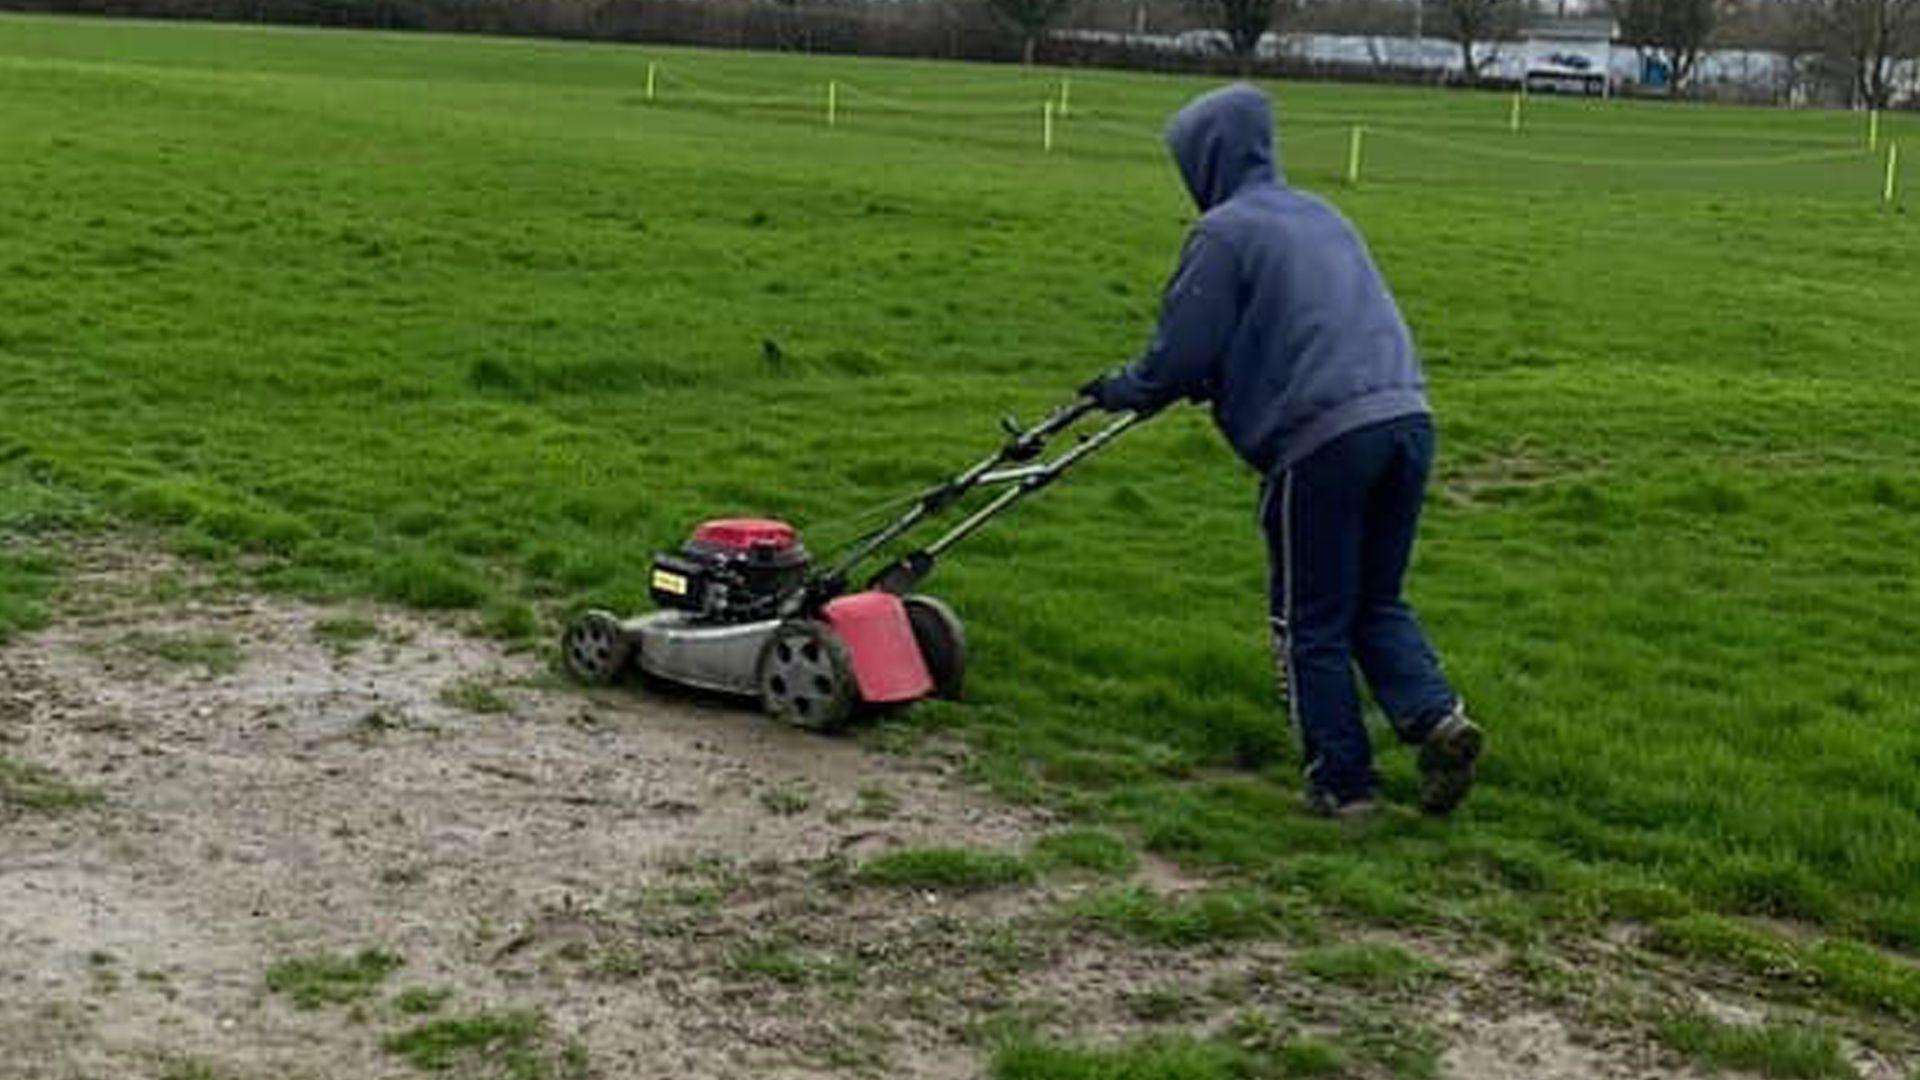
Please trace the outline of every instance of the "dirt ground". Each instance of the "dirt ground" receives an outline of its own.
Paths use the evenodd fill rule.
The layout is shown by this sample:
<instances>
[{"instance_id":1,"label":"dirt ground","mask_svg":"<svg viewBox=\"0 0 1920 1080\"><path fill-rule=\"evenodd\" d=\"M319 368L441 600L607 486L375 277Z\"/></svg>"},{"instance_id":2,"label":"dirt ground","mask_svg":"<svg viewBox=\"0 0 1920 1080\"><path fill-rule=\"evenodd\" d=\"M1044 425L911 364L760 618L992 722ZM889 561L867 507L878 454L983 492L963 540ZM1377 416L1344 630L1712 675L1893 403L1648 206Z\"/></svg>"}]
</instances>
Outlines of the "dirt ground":
<instances>
[{"instance_id":1,"label":"dirt ground","mask_svg":"<svg viewBox=\"0 0 1920 1080\"><path fill-rule=\"evenodd\" d=\"M1018 1017L1084 1042L1140 1033L1145 988L1255 984L1251 1001L1309 1002L1315 992L1267 977L1285 961L1278 943L1184 952L1145 949L1065 926L1049 914L1088 882L1061 881L967 896L861 885L849 868L898 845L966 845L1018 852L1058 824L1042 811L1001 805L963 782L964 748L935 738L902 751L879 739L827 738L785 729L745 709L616 690L589 692L554 681L539 659L464 633L458 622L372 607L345 609L201 590L166 560L107 546L84 552L52 627L0 650L0 755L42 766L101 800L67 813L0 812L0 1079L419 1076L382 1041L432 1019L531 1009L541 1025L528 1075L631 1077L980 1076L992 1025ZM1588 1038L1484 976L1457 979L1425 1021L1444 1036L1443 1075L1492 1079L1674 1076L1675 1066L1648 1045ZM360 1001L302 1009L266 980L278 962L373 948L401 963ZM1198 886L1167 865L1148 864L1135 877L1161 890ZM400 994L410 989L446 999L436 1012L407 1015Z\"/></svg>"}]
</instances>

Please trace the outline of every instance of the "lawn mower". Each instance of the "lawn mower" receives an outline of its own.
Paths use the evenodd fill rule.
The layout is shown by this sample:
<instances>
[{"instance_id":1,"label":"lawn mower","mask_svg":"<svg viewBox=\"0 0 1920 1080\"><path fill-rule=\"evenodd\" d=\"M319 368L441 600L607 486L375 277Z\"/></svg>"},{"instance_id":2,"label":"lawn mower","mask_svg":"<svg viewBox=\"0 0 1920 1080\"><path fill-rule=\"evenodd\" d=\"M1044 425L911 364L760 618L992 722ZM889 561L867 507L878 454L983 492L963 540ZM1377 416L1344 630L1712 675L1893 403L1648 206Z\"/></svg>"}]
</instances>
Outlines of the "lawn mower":
<instances>
[{"instance_id":1,"label":"lawn mower","mask_svg":"<svg viewBox=\"0 0 1920 1080\"><path fill-rule=\"evenodd\" d=\"M863 710L899 706L930 697L959 699L966 672L964 625L945 602L913 591L948 550L1017 502L1040 489L1144 419L1143 414L1122 414L1045 461L1047 444L1097 408L1083 399L1057 409L1030 429L1005 418L1005 441L994 453L940 484L909 497L904 514L853 539L816 567L793 526L774 520L726 519L703 522L678 551L657 553L651 565L650 594L659 610L626 620L606 611L589 611L568 625L562 643L564 662L576 679L595 684L612 684L635 672L650 680L759 700L767 714L799 727L832 731ZM952 508L974 489L1005 488L933 541L891 560L854 589L857 568L922 523Z\"/></svg>"}]
</instances>

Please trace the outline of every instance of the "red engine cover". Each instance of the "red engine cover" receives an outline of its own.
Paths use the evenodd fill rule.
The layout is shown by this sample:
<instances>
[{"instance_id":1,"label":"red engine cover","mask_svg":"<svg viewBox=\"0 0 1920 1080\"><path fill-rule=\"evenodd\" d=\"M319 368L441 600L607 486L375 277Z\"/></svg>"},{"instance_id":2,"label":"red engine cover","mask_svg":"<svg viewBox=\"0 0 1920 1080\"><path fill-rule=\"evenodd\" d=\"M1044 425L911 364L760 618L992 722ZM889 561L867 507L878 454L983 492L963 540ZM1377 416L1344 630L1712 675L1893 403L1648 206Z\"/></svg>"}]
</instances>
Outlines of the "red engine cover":
<instances>
[{"instance_id":1,"label":"red engine cover","mask_svg":"<svg viewBox=\"0 0 1920 1080\"><path fill-rule=\"evenodd\" d=\"M713 547L746 552L756 548L766 548L783 552L792 549L798 540L794 527L780 521L760 519L721 519L705 522L697 527L692 538L695 543Z\"/></svg>"},{"instance_id":2,"label":"red engine cover","mask_svg":"<svg viewBox=\"0 0 1920 1080\"><path fill-rule=\"evenodd\" d=\"M848 648L860 696L869 703L901 703L927 697L935 686L912 630L911 622L900 597L887 593L865 592L841 596L825 605L822 612L828 624Z\"/></svg>"}]
</instances>

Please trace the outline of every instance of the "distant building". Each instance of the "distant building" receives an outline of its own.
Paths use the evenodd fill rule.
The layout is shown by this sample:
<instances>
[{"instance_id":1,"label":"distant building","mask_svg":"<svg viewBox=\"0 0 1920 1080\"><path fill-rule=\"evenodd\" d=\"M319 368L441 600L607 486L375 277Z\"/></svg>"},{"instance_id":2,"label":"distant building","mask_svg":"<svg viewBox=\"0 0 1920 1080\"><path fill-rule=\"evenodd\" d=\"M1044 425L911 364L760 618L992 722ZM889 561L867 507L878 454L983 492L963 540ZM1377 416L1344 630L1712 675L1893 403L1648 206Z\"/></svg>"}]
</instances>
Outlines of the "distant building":
<instances>
[{"instance_id":1,"label":"distant building","mask_svg":"<svg viewBox=\"0 0 1920 1080\"><path fill-rule=\"evenodd\" d=\"M1524 85L1528 91L1609 96L1612 90L1615 43L1619 33L1617 22L1608 17L1544 18L1523 31L1521 53Z\"/></svg>"}]
</instances>

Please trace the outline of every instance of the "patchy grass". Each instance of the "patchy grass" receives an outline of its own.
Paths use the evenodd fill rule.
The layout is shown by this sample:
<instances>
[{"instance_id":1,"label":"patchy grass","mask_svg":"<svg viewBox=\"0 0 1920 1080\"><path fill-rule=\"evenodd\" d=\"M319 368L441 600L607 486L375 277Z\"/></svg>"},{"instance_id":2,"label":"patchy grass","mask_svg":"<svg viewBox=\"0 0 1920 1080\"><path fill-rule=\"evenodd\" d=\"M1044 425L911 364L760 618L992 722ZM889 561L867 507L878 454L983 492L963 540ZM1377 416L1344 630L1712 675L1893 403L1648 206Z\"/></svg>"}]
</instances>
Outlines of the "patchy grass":
<instances>
[{"instance_id":1,"label":"patchy grass","mask_svg":"<svg viewBox=\"0 0 1920 1080\"><path fill-rule=\"evenodd\" d=\"M1253 938L1294 936L1303 930L1296 913L1273 896L1255 891L1219 889L1173 898L1162 897L1141 886L1099 892L1074 902L1068 909L1069 916L1086 924L1149 944L1173 947L1185 947Z\"/></svg>"},{"instance_id":2,"label":"patchy grass","mask_svg":"<svg viewBox=\"0 0 1920 1080\"><path fill-rule=\"evenodd\" d=\"M767 979L790 986L821 982L850 982L857 978L858 970L855 964L845 958L829 952L765 945L755 945L740 949L731 956L728 967L737 975Z\"/></svg>"},{"instance_id":3,"label":"patchy grass","mask_svg":"<svg viewBox=\"0 0 1920 1080\"><path fill-rule=\"evenodd\" d=\"M890 1075L888 1071L894 1037L884 1026L870 1023L854 1022L835 1029L825 1047L814 1055L822 1065L843 1074L848 1073L861 1076L884 1077Z\"/></svg>"},{"instance_id":4,"label":"patchy grass","mask_svg":"<svg viewBox=\"0 0 1920 1080\"><path fill-rule=\"evenodd\" d=\"M787 782L772 787L761 793L759 801L764 809L777 816L794 816L805 812L813 806L814 797L810 786L803 782Z\"/></svg>"},{"instance_id":5,"label":"patchy grass","mask_svg":"<svg viewBox=\"0 0 1920 1080\"><path fill-rule=\"evenodd\" d=\"M1335 1077L1347 1074L1348 1058L1337 1046L1309 1037L1299 1037L1285 1044L1275 1054L1278 1075L1285 1077L1312 1078L1319 1077Z\"/></svg>"},{"instance_id":6,"label":"patchy grass","mask_svg":"<svg viewBox=\"0 0 1920 1080\"><path fill-rule=\"evenodd\" d=\"M98 792L66 783L45 768L0 755L0 810L20 810L42 812L56 812L77 809L93 805L101 800Z\"/></svg>"},{"instance_id":7,"label":"patchy grass","mask_svg":"<svg viewBox=\"0 0 1920 1080\"><path fill-rule=\"evenodd\" d=\"M870 884L965 891L1031 884L1043 873L1065 870L1077 870L1106 875L1125 875L1137 865L1137 857L1118 837L1098 829L1075 829L1043 836L1026 857L967 848L920 848L891 852L871 859L859 866L855 877Z\"/></svg>"},{"instance_id":8,"label":"patchy grass","mask_svg":"<svg viewBox=\"0 0 1920 1080\"><path fill-rule=\"evenodd\" d=\"M396 1011L407 1015L424 1015L440 1011L452 996L452 990L448 988L410 987L395 995L392 1004Z\"/></svg>"},{"instance_id":9,"label":"patchy grass","mask_svg":"<svg viewBox=\"0 0 1920 1080\"><path fill-rule=\"evenodd\" d=\"M502 714L512 711L512 704L490 684L483 680L474 678L466 678L450 683L441 690L439 697L441 703L451 708L478 714Z\"/></svg>"},{"instance_id":10,"label":"patchy grass","mask_svg":"<svg viewBox=\"0 0 1920 1080\"><path fill-rule=\"evenodd\" d=\"M1371 991L1416 989L1444 976L1447 969L1439 963L1392 944L1368 943L1354 945L1332 946L1305 950L1293 958L1292 965L1296 970L1322 980Z\"/></svg>"},{"instance_id":11,"label":"patchy grass","mask_svg":"<svg viewBox=\"0 0 1920 1080\"><path fill-rule=\"evenodd\" d=\"M1029 884L1036 879L1036 871L1026 860L1007 854L968 848L931 847L900 850L877 856L861 864L856 872L857 879L870 884L897 887L973 891Z\"/></svg>"},{"instance_id":12,"label":"patchy grass","mask_svg":"<svg viewBox=\"0 0 1920 1080\"><path fill-rule=\"evenodd\" d=\"M1257 1080L1349 1076L1352 1058L1338 1047L1315 1038L1260 1026L1258 1032L1233 1027L1224 1039L1202 1039L1189 1036L1154 1038L1115 1048L1093 1049L1047 1042L1026 1034L1004 1041L993 1056L990 1073L994 1080Z\"/></svg>"},{"instance_id":13,"label":"patchy grass","mask_svg":"<svg viewBox=\"0 0 1920 1080\"><path fill-rule=\"evenodd\" d=\"M338 616L317 620L311 631L312 638L338 655L348 655L378 636L380 631L377 623L371 619L358 616Z\"/></svg>"},{"instance_id":14,"label":"patchy grass","mask_svg":"<svg viewBox=\"0 0 1920 1080\"><path fill-rule=\"evenodd\" d=\"M1440 1059L1446 1045L1437 1031L1410 1018L1382 1014L1377 1011L1370 1011L1349 1019L1340 1032L1338 1042L1344 1054L1368 1063L1400 1080L1435 1080L1440 1074Z\"/></svg>"},{"instance_id":15,"label":"patchy grass","mask_svg":"<svg viewBox=\"0 0 1920 1080\"><path fill-rule=\"evenodd\" d=\"M122 643L134 653L180 667L194 667L211 676L229 675L238 670L242 662L242 652L237 642L229 636L221 634L158 634L142 632L128 635Z\"/></svg>"},{"instance_id":16,"label":"patchy grass","mask_svg":"<svg viewBox=\"0 0 1920 1080\"><path fill-rule=\"evenodd\" d=\"M1160 985L1127 994L1125 1000L1127 1010L1135 1019L1149 1023L1168 1023L1190 1019L1202 1010L1203 1004L1200 998L1187 988L1176 985Z\"/></svg>"},{"instance_id":17,"label":"patchy grass","mask_svg":"<svg viewBox=\"0 0 1920 1080\"><path fill-rule=\"evenodd\" d=\"M480 626L483 632L494 638L517 646L530 645L540 641L544 630L537 611L531 603L523 600L503 599L488 604L482 615Z\"/></svg>"},{"instance_id":18,"label":"patchy grass","mask_svg":"<svg viewBox=\"0 0 1920 1080\"><path fill-rule=\"evenodd\" d=\"M23 445L0 434L0 645L20 633L44 626L47 616L45 601L59 580L63 561L57 556L58 535L85 533L99 527L102 519L92 503L69 486L55 481L55 471ZM4 337L0 335L0 357L7 354ZM11 393L0 381L0 394ZM17 413L9 409L9 422Z\"/></svg>"},{"instance_id":19,"label":"patchy grass","mask_svg":"<svg viewBox=\"0 0 1920 1080\"><path fill-rule=\"evenodd\" d=\"M1241 1080L1252 1075L1252 1056L1231 1046L1191 1039L1151 1041L1119 1049L1084 1049L1021 1038L997 1049L989 1071L994 1080Z\"/></svg>"},{"instance_id":20,"label":"patchy grass","mask_svg":"<svg viewBox=\"0 0 1920 1080\"><path fill-rule=\"evenodd\" d=\"M571 1080L589 1074L583 1050L571 1044L556 1050L550 1046L546 1021L539 1013L528 1010L474 1013L473 1015L432 1021L384 1038L382 1048L415 1068L430 1072L452 1072L479 1080Z\"/></svg>"},{"instance_id":21,"label":"patchy grass","mask_svg":"<svg viewBox=\"0 0 1920 1080\"><path fill-rule=\"evenodd\" d=\"M855 818L884 819L892 817L899 811L901 804L899 796L890 789L880 784L868 783L861 786L856 793L856 801L850 812Z\"/></svg>"},{"instance_id":22,"label":"patchy grass","mask_svg":"<svg viewBox=\"0 0 1920 1080\"><path fill-rule=\"evenodd\" d=\"M1099 875L1126 876L1138 866L1138 857L1122 839L1110 832L1098 829L1080 828L1048 834L1036 842L1030 856L1031 862L1041 871L1076 870Z\"/></svg>"},{"instance_id":23,"label":"patchy grass","mask_svg":"<svg viewBox=\"0 0 1920 1080\"><path fill-rule=\"evenodd\" d=\"M160 1080L228 1080L229 1074L221 1071L202 1059L196 1058L176 1058L167 1062L159 1075Z\"/></svg>"},{"instance_id":24,"label":"patchy grass","mask_svg":"<svg viewBox=\"0 0 1920 1080\"><path fill-rule=\"evenodd\" d=\"M1725 1023L1703 1015L1688 1015L1671 1018L1660 1025L1659 1034L1667 1044L1701 1064L1716 1069L1732 1069L1785 1080L1853 1080L1858 1075L1842 1053L1837 1037L1825 1028L1785 1023L1766 1023L1748 1026Z\"/></svg>"},{"instance_id":25,"label":"patchy grass","mask_svg":"<svg viewBox=\"0 0 1920 1080\"><path fill-rule=\"evenodd\" d=\"M1869 946L1841 939L1793 940L1726 917L1698 913L1657 921L1649 938L1650 947L1675 956L1724 964L1798 988L1813 987L1844 1002L1909 1019L1920 1017L1920 967L1910 960L1889 956Z\"/></svg>"},{"instance_id":26,"label":"patchy grass","mask_svg":"<svg viewBox=\"0 0 1920 1080\"><path fill-rule=\"evenodd\" d=\"M388 976L404 964L399 956L376 949L364 949L353 955L322 955L284 960L271 966L267 971L266 984L269 990L286 996L298 1008L310 1010L329 1005L351 1004L370 997Z\"/></svg>"},{"instance_id":27,"label":"patchy grass","mask_svg":"<svg viewBox=\"0 0 1920 1080\"><path fill-rule=\"evenodd\" d=\"M45 624L46 616L43 601L55 581L58 563L52 556L43 553L0 550L0 645L17 633L37 629Z\"/></svg>"}]
</instances>

